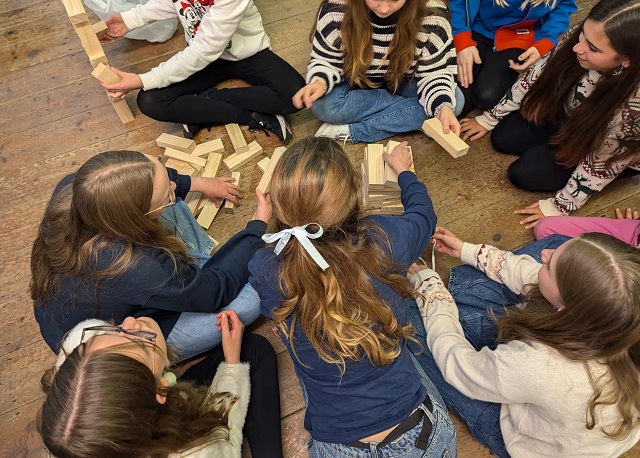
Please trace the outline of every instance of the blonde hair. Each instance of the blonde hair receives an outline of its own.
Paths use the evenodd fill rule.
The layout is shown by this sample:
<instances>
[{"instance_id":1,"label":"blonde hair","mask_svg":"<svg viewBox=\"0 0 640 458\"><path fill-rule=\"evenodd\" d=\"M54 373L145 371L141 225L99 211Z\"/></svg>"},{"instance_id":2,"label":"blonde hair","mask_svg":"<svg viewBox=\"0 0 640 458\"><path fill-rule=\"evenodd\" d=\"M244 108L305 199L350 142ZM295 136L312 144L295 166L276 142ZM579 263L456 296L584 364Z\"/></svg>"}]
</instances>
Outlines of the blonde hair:
<instances>
[{"instance_id":1,"label":"blonde hair","mask_svg":"<svg viewBox=\"0 0 640 458\"><path fill-rule=\"evenodd\" d=\"M586 414L586 428L593 429L597 422L596 410L598 406L617 405L622 420L611 430L603 431L609 437L619 440L624 438L639 425L640 399L640 255L638 250L610 236L596 233L589 233L569 241L557 260L556 269L556 280L564 308L558 312L541 294L539 288L535 288L530 294L525 308L510 307L505 317L498 320L499 336L502 341L521 340L536 341L551 347L569 360L583 362L594 390ZM598 379L594 376L589 364L597 362L608 367L607 373Z\"/></svg>"},{"instance_id":2,"label":"blonde hair","mask_svg":"<svg viewBox=\"0 0 640 458\"><path fill-rule=\"evenodd\" d=\"M174 262L189 260L184 243L177 237L173 235L158 222L145 215L150 208L155 170L153 163L141 153L130 151L110 151L96 155L83 164L75 175L72 185L67 185L53 196L47 207L32 249L31 260L32 279L30 286L31 296L34 301L44 300L53 295L64 278L77 277L85 281L93 279L97 282L120 275L140 258L135 247L154 247L162 250L169 255ZM99 253L106 248L114 251L114 261L102 271L97 269Z\"/></svg>"},{"instance_id":3,"label":"blonde hair","mask_svg":"<svg viewBox=\"0 0 640 458\"><path fill-rule=\"evenodd\" d=\"M400 326L390 306L377 294L371 276L394 289L404 298L411 297L413 293L406 278L390 259L390 247L388 238L384 232L362 213L360 206L360 178L349 158L339 144L329 139L312 137L298 142L289 148L275 168L271 184L271 201L277 230L315 222L324 228L324 234L313 242L330 267L323 272L298 243L288 243L280 254L281 264L279 284L286 298L273 312L275 322L288 337L295 355L294 328L299 326L323 361L340 365L344 373L346 360L358 361L366 357L375 365L389 364L400 355L403 339L412 338L413 329L410 325Z\"/></svg>"}]
</instances>

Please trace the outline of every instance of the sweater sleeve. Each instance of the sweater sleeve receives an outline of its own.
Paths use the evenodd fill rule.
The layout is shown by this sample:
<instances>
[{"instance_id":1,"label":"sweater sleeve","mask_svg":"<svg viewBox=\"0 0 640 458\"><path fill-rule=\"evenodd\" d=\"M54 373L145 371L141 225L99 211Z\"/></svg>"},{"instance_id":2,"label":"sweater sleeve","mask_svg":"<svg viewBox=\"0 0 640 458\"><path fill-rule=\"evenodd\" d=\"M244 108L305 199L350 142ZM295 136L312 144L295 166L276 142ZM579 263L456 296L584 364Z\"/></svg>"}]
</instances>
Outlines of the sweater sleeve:
<instances>
[{"instance_id":1,"label":"sweater sleeve","mask_svg":"<svg viewBox=\"0 0 640 458\"><path fill-rule=\"evenodd\" d=\"M130 10L120 13L125 24L130 31L143 26L148 23L176 17L176 12L173 0L150 0L148 3L141 4Z\"/></svg>"},{"instance_id":2,"label":"sweater sleeve","mask_svg":"<svg viewBox=\"0 0 640 458\"><path fill-rule=\"evenodd\" d=\"M316 76L324 79L327 83L327 89L326 94L330 93L334 86L342 82L344 78L343 73L344 53L340 31L340 27L345 13L336 5L326 3L320 9L318 14L317 23L312 42L311 60L307 68L306 82L309 83Z\"/></svg>"},{"instance_id":3,"label":"sweater sleeve","mask_svg":"<svg viewBox=\"0 0 640 458\"><path fill-rule=\"evenodd\" d=\"M437 15L427 16L423 24L424 30L418 34L418 40L422 48L421 55L416 64L416 76L418 80L418 97L428 116L434 118L442 107L447 106L453 110L455 106L455 92L456 84L455 77L457 73L456 54L452 36L451 27L447 19Z\"/></svg>"},{"instance_id":4,"label":"sweater sleeve","mask_svg":"<svg viewBox=\"0 0 640 458\"><path fill-rule=\"evenodd\" d=\"M546 54L558 44L558 38L569 28L570 20L570 15L577 10L577 5L575 0L559 0L554 7L547 13L545 17L540 20L541 24L539 30L536 30L536 41L533 46L539 51L541 57Z\"/></svg>"},{"instance_id":5,"label":"sweater sleeve","mask_svg":"<svg viewBox=\"0 0 640 458\"><path fill-rule=\"evenodd\" d=\"M248 263L258 249L264 247L264 243L261 238L266 228L266 223L254 219L247 224L246 229L236 234L213 255L202 268L192 263L178 263L178 271L174 273L172 263L166 254L161 262L169 278L160 291L149 298L147 306L159 309L175 311L185 311L211 313L229 304L237 295L249 278Z\"/></svg>"},{"instance_id":6,"label":"sweater sleeve","mask_svg":"<svg viewBox=\"0 0 640 458\"><path fill-rule=\"evenodd\" d=\"M175 195L183 199L185 198L191 187L191 177L187 175L182 175L178 173L175 169L171 168L167 168L167 172L170 180L176 184Z\"/></svg>"},{"instance_id":7,"label":"sweater sleeve","mask_svg":"<svg viewBox=\"0 0 640 458\"><path fill-rule=\"evenodd\" d=\"M473 19L468 16L471 12L467 10L475 6L475 2L470 2L467 0L450 0L451 19L453 38L455 46L456 52L459 52L468 47L475 46L478 44L472 39L472 34L470 26ZM469 5L469 3L473 3L473 5Z\"/></svg>"},{"instance_id":8,"label":"sweater sleeve","mask_svg":"<svg viewBox=\"0 0 640 458\"><path fill-rule=\"evenodd\" d=\"M196 34L187 47L156 67L146 73L139 75L142 80L144 90L162 88L174 83L182 81L205 67L219 58L227 46L231 38L237 29L251 0L217 0L209 9L202 18Z\"/></svg>"},{"instance_id":9,"label":"sweater sleeve","mask_svg":"<svg viewBox=\"0 0 640 458\"><path fill-rule=\"evenodd\" d=\"M486 274L488 278L503 284L516 294L522 294L528 291L528 285L536 284L538 272L542 265L534 260L530 255L517 255L485 244L475 245L464 242L461 252L461 258L464 263L472 266Z\"/></svg>"}]
</instances>

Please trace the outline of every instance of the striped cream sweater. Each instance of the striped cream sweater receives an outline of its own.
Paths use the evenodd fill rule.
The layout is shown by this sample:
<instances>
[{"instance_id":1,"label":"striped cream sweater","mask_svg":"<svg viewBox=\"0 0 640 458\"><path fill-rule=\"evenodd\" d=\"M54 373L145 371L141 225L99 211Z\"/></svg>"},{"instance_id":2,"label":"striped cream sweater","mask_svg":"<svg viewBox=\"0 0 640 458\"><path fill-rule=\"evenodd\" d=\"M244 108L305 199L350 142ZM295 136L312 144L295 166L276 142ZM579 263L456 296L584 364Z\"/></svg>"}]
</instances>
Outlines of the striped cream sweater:
<instances>
[{"instance_id":1,"label":"striped cream sweater","mask_svg":"<svg viewBox=\"0 0 640 458\"><path fill-rule=\"evenodd\" d=\"M430 15L423 18L423 26L417 37L413 62L405 74L407 79L418 78L418 97L428 116L434 117L443 106L454 107L455 76L457 72L456 56L450 23L445 17ZM311 59L307 72L307 83L317 76L323 78L327 83L327 93L331 91L335 85L341 83L345 80L343 71L344 51L341 34L341 27L344 16L345 0L330 0L320 8L313 43ZM395 20L397 13L388 18L378 18L372 11L370 16L374 49L374 56L366 73L373 82L382 83L389 66L388 50L396 29ZM431 0L429 6L438 8L446 13L446 7L435 0Z\"/></svg>"}]
</instances>

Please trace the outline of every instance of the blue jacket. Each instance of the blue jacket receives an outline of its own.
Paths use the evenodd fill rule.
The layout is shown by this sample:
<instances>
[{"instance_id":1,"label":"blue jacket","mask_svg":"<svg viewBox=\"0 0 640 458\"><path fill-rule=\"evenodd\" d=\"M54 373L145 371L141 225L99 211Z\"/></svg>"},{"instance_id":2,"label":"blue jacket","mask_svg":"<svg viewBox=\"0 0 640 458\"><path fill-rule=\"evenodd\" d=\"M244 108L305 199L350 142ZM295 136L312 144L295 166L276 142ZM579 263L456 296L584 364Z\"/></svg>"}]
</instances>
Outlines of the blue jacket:
<instances>
[{"instance_id":1,"label":"blue jacket","mask_svg":"<svg viewBox=\"0 0 640 458\"><path fill-rule=\"evenodd\" d=\"M139 259L123 274L117 277L101 281L98 288L95 281L84 281L80 278L66 278L55 293L44 301L34 303L34 314L43 338L52 350L57 353L59 344L66 333L81 321L92 318L121 322L128 316L149 316L155 319L166 338L183 311L211 313L229 304L247 282L249 276L248 263L258 249L265 246L261 238L266 229L266 223L256 220L248 222L245 229L236 234L211 257L201 269L196 263L178 262L177 270L174 274L174 264L168 254L156 248L136 248L133 255ZM89 268L105 269L119 255L122 245L115 242L101 252L95 266ZM190 177L177 174L176 170L168 169L169 178L176 183L176 197L184 198L191 187ZM53 195L72 182L73 174L60 181Z\"/></svg>"},{"instance_id":2,"label":"blue jacket","mask_svg":"<svg viewBox=\"0 0 640 458\"><path fill-rule=\"evenodd\" d=\"M537 20L534 29L535 36L534 44L542 57L557 44L558 37L568 29L570 22L569 16L578 9L575 0L558 0L553 10L543 4L535 7L526 6L524 10L520 10L521 0L510 0L509 6L503 8L495 4L493 0L450 0L454 42L457 52L476 44L471 37L471 31L476 32L488 38L493 39L497 30L501 27L514 24L523 20Z\"/></svg>"}]
</instances>

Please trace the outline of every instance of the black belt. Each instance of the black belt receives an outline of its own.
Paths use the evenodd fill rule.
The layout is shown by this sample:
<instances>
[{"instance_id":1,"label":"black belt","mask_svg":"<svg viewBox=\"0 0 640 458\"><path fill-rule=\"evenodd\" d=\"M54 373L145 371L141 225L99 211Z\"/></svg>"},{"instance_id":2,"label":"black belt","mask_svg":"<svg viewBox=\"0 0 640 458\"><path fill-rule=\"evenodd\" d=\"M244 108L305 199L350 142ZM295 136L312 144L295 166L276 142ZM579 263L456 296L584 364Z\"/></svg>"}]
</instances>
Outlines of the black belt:
<instances>
[{"instance_id":1,"label":"black belt","mask_svg":"<svg viewBox=\"0 0 640 458\"><path fill-rule=\"evenodd\" d=\"M424 415L425 413L422 409L418 408L402 422L395 427L382 441L378 443L378 447L383 447L395 441L407 432L413 429L420 421L424 417L423 427L416 442L416 447L422 450L426 450L428 442L433 426L429 418ZM370 445L368 442L356 441L345 445L352 447L364 449L369 449ZM423 404L429 412L433 413L433 405L428 394L423 403Z\"/></svg>"}]
</instances>

